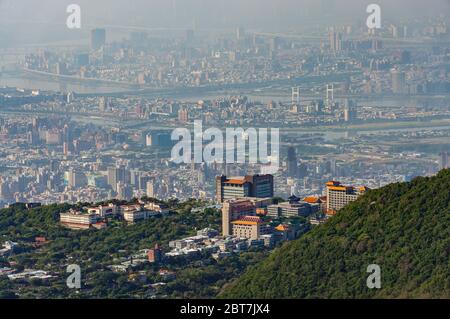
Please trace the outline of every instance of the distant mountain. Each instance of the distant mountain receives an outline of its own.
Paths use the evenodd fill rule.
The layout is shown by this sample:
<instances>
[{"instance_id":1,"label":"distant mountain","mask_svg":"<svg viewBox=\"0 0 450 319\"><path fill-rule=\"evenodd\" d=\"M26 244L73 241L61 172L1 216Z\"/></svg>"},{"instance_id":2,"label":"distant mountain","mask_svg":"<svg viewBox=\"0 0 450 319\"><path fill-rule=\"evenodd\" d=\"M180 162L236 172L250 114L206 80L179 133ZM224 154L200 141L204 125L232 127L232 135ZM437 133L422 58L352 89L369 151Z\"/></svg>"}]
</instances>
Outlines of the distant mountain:
<instances>
[{"instance_id":1,"label":"distant mountain","mask_svg":"<svg viewBox=\"0 0 450 319\"><path fill-rule=\"evenodd\" d=\"M226 298L450 298L450 263L449 259L450 243L450 170L443 170L436 176L429 178L419 177L408 183L391 184L380 189L370 191L346 207L325 224L317 227L298 240L288 243L276 250L266 259L249 269L238 279L224 288L219 297ZM366 282L369 275L367 266L375 263L381 267L381 289L369 289Z\"/></svg>"}]
</instances>

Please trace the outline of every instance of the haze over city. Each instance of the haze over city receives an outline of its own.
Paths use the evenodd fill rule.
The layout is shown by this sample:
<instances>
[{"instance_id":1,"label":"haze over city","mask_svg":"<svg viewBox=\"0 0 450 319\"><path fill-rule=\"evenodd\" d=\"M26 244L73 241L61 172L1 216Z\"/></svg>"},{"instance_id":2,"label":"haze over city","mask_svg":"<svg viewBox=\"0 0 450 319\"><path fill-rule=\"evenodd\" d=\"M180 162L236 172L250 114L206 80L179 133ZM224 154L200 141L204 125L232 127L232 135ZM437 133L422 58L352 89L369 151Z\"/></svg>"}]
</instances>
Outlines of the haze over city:
<instances>
[{"instance_id":1,"label":"haze over city","mask_svg":"<svg viewBox=\"0 0 450 319\"><path fill-rule=\"evenodd\" d=\"M321 299L448 298L448 217L450 203L450 1L277 0L140 0L122 1L0 0L0 299L205 299L222 298ZM169 310L183 315L218 314L221 309L184 303ZM246 314L273 311L271 300L263 304L250 304ZM243 307L235 307L233 313L244 313Z\"/></svg>"},{"instance_id":2,"label":"haze over city","mask_svg":"<svg viewBox=\"0 0 450 319\"><path fill-rule=\"evenodd\" d=\"M123 27L132 27L181 30L188 28L203 30L229 30L239 26L258 31L283 31L320 25L344 24L351 22L365 23L367 5L374 2L366 0L283 0L276 1L266 0L148 0L119 1L99 0L93 1L45 0L41 1L27 0L1 0L0 5L0 46L9 46L14 43L36 44L40 41L50 42L88 37L89 28L96 26ZM433 5L419 0L404 0L394 1L383 0L375 2L383 7L382 16L385 21L400 22L406 18L422 18L439 16L450 10L450 2L446 0L432 0ZM66 7L73 3L79 4L82 9L82 30L66 30Z\"/></svg>"}]
</instances>

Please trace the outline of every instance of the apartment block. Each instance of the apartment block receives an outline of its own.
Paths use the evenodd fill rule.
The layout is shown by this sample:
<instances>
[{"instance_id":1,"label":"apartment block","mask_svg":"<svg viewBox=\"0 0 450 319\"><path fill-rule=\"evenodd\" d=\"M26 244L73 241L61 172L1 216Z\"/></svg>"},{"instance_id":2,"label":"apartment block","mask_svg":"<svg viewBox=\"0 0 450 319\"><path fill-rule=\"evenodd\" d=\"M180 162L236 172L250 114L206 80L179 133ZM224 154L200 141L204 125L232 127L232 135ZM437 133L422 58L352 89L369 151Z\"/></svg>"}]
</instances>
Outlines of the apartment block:
<instances>
[{"instance_id":1,"label":"apartment block","mask_svg":"<svg viewBox=\"0 0 450 319\"><path fill-rule=\"evenodd\" d=\"M92 227L99 222L101 218L98 214L94 213L88 213L72 210L68 212L60 214L60 220L61 224L71 229L88 229Z\"/></svg>"},{"instance_id":2,"label":"apartment block","mask_svg":"<svg viewBox=\"0 0 450 319\"><path fill-rule=\"evenodd\" d=\"M231 222L232 226L232 234L234 237L251 239L256 240L260 238L261 232L261 226L264 224L261 218L257 216L245 216Z\"/></svg>"},{"instance_id":3,"label":"apartment block","mask_svg":"<svg viewBox=\"0 0 450 319\"><path fill-rule=\"evenodd\" d=\"M269 198L274 196L274 183L272 175L266 174L268 175L258 175L234 177L228 178L224 175L216 177L216 199L219 203L229 199L246 197Z\"/></svg>"},{"instance_id":4,"label":"apartment block","mask_svg":"<svg viewBox=\"0 0 450 319\"><path fill-rule=\"evenodd\" d=\"M361 187L347 186L342 185L340 182L335 181L331 181L326 184L326 190L327 204L326 208L329 215L333 215L348 204L354 201L368 190L368 188L364 186Z\"/></svg>"}]
</instances>

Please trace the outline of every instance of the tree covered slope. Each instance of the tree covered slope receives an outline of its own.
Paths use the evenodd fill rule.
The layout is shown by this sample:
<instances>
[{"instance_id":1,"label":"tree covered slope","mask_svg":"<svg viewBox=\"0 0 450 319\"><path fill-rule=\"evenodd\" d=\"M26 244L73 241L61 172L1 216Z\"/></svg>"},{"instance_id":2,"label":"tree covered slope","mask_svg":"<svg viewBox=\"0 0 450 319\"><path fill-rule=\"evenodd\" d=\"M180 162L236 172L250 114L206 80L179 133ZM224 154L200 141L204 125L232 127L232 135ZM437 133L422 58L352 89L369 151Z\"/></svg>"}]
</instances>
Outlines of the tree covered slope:
<instances>
[{"instance_id":1,"label":"tree covered slope","mask_svg":"<svg viewBox=\"0 0 450 319\"><path fill-rule=\"evenodd\" d=\"M325 224L317 227L300 239L286 244L272 253L267 259L247 270L242 277L225 287L219 297L226 298L450 298L449 232L450 212L450 170L443 170L436 176L429 178L417 178L409 183L392 184L380 189L370 191L355 202L350 204ZM381 266L381 289L368 289L366 282L368 275L367 268L371 263Z\"/></svg>"}]
</instances>

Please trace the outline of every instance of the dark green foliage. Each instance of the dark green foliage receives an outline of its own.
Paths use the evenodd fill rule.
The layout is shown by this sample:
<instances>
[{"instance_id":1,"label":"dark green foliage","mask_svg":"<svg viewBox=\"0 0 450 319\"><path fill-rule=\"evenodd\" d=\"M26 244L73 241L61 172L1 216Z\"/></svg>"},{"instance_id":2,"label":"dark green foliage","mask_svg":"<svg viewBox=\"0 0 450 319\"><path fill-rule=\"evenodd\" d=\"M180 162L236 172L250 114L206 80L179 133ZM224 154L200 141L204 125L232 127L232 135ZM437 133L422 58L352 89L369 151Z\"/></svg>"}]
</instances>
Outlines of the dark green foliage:
<instances>
[{"instance_id":1,"label":"dark green foliage","mask_svg":"<svg viewBox=\"0 0 450 319\"><path fill-rule=\"evenodd\" d=\"M286 244L272 253L268 258L256 266L251 268L240 278L225 288L219 297L226 298L450 298L450 272L449 255L450 179L450 170L445 170L431 178L417 178L409 183L393 184L377 190L372 190L342 210L325 224L317 227L300 239ZM381 289L369 289L366 284L367 268L371 264L378 264L381 268Z\"/></svg>"},{"instance_id":2,"label":"dark green foliage","mask_svg":"<svg viewBox=\"0 0 450 319\"><path fill-rule=\"evenodd\" d=\"M146 288L142 284L129 281L128 273L116 274L107 269L117 257L126 257L136 253L141 249L152 248L158 242L165 251L169 250L168 241L194 235L200 228L211 227L220 231L220 212L215 209L209 209L196 213L191 213L191 208L202 206L203 202L192 200L181 203L173 201L169 203L174 212L166 216L155 217L130 226L121 221L114 221L107 229L77 231L66 229L59 224L59 213L69 210L72 205L50 205L28 210L18 205L12 208L0 210L0 239L16 241L20 244L20 250L10 257L0 259L0 267L7 266L8 262L15 262L14 268L19 271L27 268L45 270L56 277L49 281L33 280L26 282L8 280L6 276L0 277L0 298L12 298L16 296L23 298L138 298L145 295ZM68 289L66 285L66 268L67 264L77 264L81 266L83 287L80 291ZM36 236L44 236L50 241L41 248L37 249L32 245ZM150 274L159 268L153 269L153 265L147 264L141 268Z\"/></svg>"}]
</instances>

